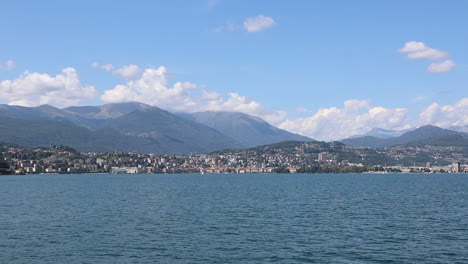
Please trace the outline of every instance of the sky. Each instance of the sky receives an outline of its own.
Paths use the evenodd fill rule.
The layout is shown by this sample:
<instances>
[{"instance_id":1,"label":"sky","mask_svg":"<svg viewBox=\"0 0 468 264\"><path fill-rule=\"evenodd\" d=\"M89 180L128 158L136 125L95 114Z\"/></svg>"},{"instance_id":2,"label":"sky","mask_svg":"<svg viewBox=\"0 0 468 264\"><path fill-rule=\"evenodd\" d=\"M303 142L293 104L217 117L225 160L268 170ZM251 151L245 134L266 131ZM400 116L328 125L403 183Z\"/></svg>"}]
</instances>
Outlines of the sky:
<instances>
[{"instance_id":1,"label":"sky","mask_svg":"<svg viewBox=\"0 0 468 264\"><path fill-rule=\"evenodd\" d=\"M380 0L358 1L236 1L232 0L112 1L42 1L4 0L0 5L0 103L13 105L32 106L47 104L62 108L73 105L94 105L132 101L137 101L175 112L222 111L238 111L261 117L275 126L319 140L335 140L366 133L374 127L399 130L430 124L443 127L468 126L468 1L386 1Z\"/></svg>"}]
</instances>

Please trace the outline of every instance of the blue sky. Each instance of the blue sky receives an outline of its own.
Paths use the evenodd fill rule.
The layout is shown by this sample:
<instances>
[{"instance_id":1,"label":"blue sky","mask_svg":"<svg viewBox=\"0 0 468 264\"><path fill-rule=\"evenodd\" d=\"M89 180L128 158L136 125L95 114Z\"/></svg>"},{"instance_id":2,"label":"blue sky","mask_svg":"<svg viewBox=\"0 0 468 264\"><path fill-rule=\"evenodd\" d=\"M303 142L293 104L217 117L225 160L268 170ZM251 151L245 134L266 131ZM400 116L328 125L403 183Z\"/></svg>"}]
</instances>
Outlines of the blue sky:
<instances>
[{"instance_id":1,"label":"blue sky","mask_svg":"<svg viewBox=\"0 0 468 264\"><path fill-rule=\"evenodd\" d=\"M240 111L259 116L282 128L319 139L330 140L366 132L374 127L400 129L429 123L446 127L468 125L468 35L465 30L468 23L468 1L218 1L212 0L158 1L27 1L1 1L0 82L0 102L31 106L47 103L59 107L136 100L174 111L194 111L215 110Z\"/></svg>"}]
</instances>

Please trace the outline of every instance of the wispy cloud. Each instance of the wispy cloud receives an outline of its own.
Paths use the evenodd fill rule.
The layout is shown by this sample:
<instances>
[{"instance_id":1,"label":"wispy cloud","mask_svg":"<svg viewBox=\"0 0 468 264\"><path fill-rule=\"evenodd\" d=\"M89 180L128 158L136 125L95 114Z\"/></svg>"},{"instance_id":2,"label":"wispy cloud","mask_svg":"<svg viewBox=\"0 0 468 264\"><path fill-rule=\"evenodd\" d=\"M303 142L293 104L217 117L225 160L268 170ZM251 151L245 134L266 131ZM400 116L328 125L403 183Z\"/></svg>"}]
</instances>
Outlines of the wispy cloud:
<instances>
[{"instance_id":1,"label":"wispy cloud","mask_svg":"<svg viewBox=\"0 0 468 264\"><path fill-rule=\"evenodd\" d=\"M209 12L210 12L216 9L216 8L220 3L222 1L218 0L207 0L205 1L204 1L201 9L204 11Z\"/></svg>"},{"instance_id":2,"label":"wispy cloud","mask_svg":"<svg viewBox=\"0 0 468 264\"><path fill-rule=\"evenodd\" d=\"M413 101L418 102L424 101L428 99L428 97L424 95L419 95L421 96L416 96Z\"/></svg>"},{"instance_id":3,"label":"wispy cloud","mask_svg":"<svg viewBox=\"0 0 468 264\"><path fill-rule=\"evenodd\" d=\"M115 75L118 75L124 78L129 79L133 79L138 77L141 75L142 71L137 65L132 64L123 66L123 67L118 68L111 64L103 64L103 65L96 62L94 62L90 65L95 68L99 68L111 73Z\"/></svg>"},{"instance_id":4,"label":"wispy cloud","mask_svg":"<svg viewBox=\"0 0 468 264\"><path fill-rule=\"evenodd\" d=\"M262 31L273 26L275 23L274 19L260 14L254 17L250 17L245 19L242 26L238 25L236 25L236 23L227 22L220 26L214 28L210 30L216 33L227 32L231 32L235 31L239 29L243 29L250 33L254 33Z\"/></svg>"},{"instance_id":5,"label":"wispy cloud","mask_svg":"<svg viewBox=\"0 0 468 264\"><path fill-rule=\"evenodd\" d=\"M0 69L11 70L15 68L16 68L16 63L12 60L8 60L6 61L2 64L0 64Z\"/></svg>"},{"instance_id":6,"label":"wispy cloud","mask_svg":"<svg viewBox=\"0 0 468 264\"><path fill-rule=\"evenodd\" d=\"M246 19L243 24L246 31L253 33L262 31L273 26L275 23L274 19L272 17L268 17L261 14L258 15L254 17L251 17Z\"/></svg>"},{"instance_id":7,"label":"wispy cloud","mask_svg":"<svg viewBox=\"0 0 468 264\"><path fill-rule=\"evenodd\" d=\"M212 32L218 33L225 32L231 32L235 30L236 30L237 26L234 24L230 22L226 22L224 25L217 27L213 29L212 28Z\"/></svg>"}]
</instances>

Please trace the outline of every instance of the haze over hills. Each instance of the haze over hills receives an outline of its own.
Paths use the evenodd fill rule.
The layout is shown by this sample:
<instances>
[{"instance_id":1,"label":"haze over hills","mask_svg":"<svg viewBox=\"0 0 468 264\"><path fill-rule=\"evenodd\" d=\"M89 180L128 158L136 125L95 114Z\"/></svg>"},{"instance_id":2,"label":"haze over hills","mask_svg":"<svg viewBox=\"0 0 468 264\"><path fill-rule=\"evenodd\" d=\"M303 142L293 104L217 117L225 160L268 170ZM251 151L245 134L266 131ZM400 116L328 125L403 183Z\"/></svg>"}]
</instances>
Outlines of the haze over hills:
<instances>
[{"instance_id":1,"label":"haze over hills","mask_svg":"<svg viewBox=\"0 0 468 264\"><path fill-rule=\"evenodd\" d=\"M96 129L102 126L105 121L98 119L85 117L78 114L48 105L43 105L35 107L25 107L21 106L9 105L0 105L0 116L19 119L26 120L48 120L68 122L81 126L92 129Z\"/></svg>"},{"instance_id":2,"label":"haze over hills","mask_svg":"<svg viewBox=\"0 0 468 264\"><path fill-rule=\"evenodd\" d=\"M117 146L117 142L124 141L119 135L110 135L104 131L96 132L69 122L53 120L35 120L15 119L2 116L0 119L0 141L7 142L29 147L43 146L66 145L71 146L81 151L109 152L114 151ZM121 150L129 150L123 146L119 146ZM124 138L131 144L130 138Z\"/></svg>"},{"instance_id":3,"label":"haze over hills","mask_svg":"<svg viewBox=\"0 0 468 264\"><path fill-rule=\"evenodd\" d=\"M453 126L449 128L449 129L454 131L468 133L468 125L464 125L466 126Z\"/></svg>"},{"instance_id":4,"label":"haze over hills","mask_svg":"<svg viewBox=\"0 0 468 264\"><path fill-rule=\"evenodd\" d=\"M285 141L291 140L302 141L314 141L313 139L286 131L273 126L267 122L260 118L238 112L210 111L187 114L181 115L181 116L212 128L232 138L238 142L244 147L251 147Z\"/></svg>"},{"instance_id":5,"label":"haze over hills","mask_svg":"<svg viewBox=\"0 0 468 264\"><path fill-rule=\"evenodd\" d=\"M443 137L457 134L463 137L468 137L468 134L454 131L437 127L436 126L426 125L405 133L398 137L392 138L379 138L371 136L367 136L342 140L341 142L351 146L356 146L374 148L379 148L392 146L397 145L407 144L413 142L423 141L428 142L432 140L436 141L438 137Z\"/></svg>"},{"instance_id":6,"label":"haze over hills","mask_svg":"<svg viewBox=\"0 0 468 264\"><path fill-rule=\"evenodd\" d=\"M414 130L416 128L411 129L401 130L390 130L379 128L374 128L372 129L366 133L361 135L356 135L348 138L346 139L351 139L365 137L369 136L370 137L380 138L382 139L398 137L405 133L406 132Z\"/></svg>"},{"instance_id":7,"label":"haze over hills","mask_svg":"<svg viewBox=\"0 0 468 264\"><path fill-rule=\"evenodd\" d=\"M96 106L73 106L65 108L63 110L77 114L87 118L104 119L110 119L117 118L137 110L142 110L147 109L152 107L152 106L145 104L137 102L127 102L125 103L117 103L107 104Z\"/></svg>"}]
</instances>

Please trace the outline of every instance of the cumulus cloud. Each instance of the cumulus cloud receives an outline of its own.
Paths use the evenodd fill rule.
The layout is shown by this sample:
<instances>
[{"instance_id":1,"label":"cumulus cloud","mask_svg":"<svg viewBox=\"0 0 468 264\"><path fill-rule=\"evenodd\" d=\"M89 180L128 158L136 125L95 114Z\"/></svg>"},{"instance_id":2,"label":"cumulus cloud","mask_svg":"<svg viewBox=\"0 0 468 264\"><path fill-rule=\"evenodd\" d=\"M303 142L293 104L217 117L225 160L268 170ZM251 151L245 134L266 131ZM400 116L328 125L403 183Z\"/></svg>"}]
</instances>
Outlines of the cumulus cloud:
<instances>
[{"instance_id":1,"label":"cumulus cloud","mask_svg":"<svg viewBox=\"0 0 468 264\"><path fill-rule=\"evenodd\" d=\"M445 60L445 61L437 63L432 63L428 66L427 71L433 73L440 73L447 72L451 70L455 67L455 63L451 60Z\"/></svg>"},{"instance_id":2,"label":"cumulus cloud","mask_svg":"<svg viewBox=\"0 0 468 264\"><path fill-rule=\"evenodd\" d=\"M142 71L137 65L132 64L123 66L124 67L118 68L116 67L111 64L100 64L96 62L94 62L90 65L95 68L99 68L111 73L114 75L118 75L124 78L128 79L132 79L137 78L141 75Z\"/></svg>"},{"instance_id":3,"label":"cumulus cloud","mask_svg":"<svg viewBox=\"0 0 468 264\"><path fill-rule=\"evenodd\" d=\"M405 43L404 47L400 48L398 51L402 53L406 53L409 59L416 59L437 60L441 60L449 57L449 52L443 51L429 47L429 46L422 42L410 41ZM427 71L431 73L440 73L447 72L451 70L455 67L455 63L452 60L448 59L441 62L436 62L432 63L428 66Z\"/></svg>"},{"instance_id":4,"label":"cumulus cloud","mask_svg":"<svg viewBox=\"0 0 468 264\"><path fill-rule=\"evenodd\" d=\"M94 86L86 86L81 84L77 71L73 68L66 68L54 77L44 73L38 73L25 71L21 76L14 80L5 80L0 83L0 99L7 100L10 105L35 106L46 104L62 107L73 105L77 105L87 100L95 98L97 92Z\"/></svg>"},{"instance_id":5,"label":"cumulus cloud","mask_svg":"<svg viewBox=\"0 0 468 264\"><path fill-rule=\"evenodd\" d=\"M421 42L414 41L410 41L405 43L404 47L400 48L398 51L402 53L406 53L408 58L411 59L418 59L437 60L446 58L449 56L448 52L432 48L426 45L425 43Z\"/></svg>"},{"instance_id":6,"label":"cumulus cloud","mask_svg":"<svg viewBox=\"0 0 468 264\"><path fill-rule=\"evenodd\" d=\"M280 128L316 139L321 140L337 140L368 132L372 128L377 127L387 129L404 129L410 127L404 124L408 118L407 109L399 108L394 109L381 107L371 107L369 100L349 100L344 102L343 108L332 107L320 109L312 116L305 118L301 118L294 120L287 120L279 125Z\"/></svg>"},{"instance_id":7,"label":"cumulus cloud","mask_svg":"<svg viewBox=\"0 0 468 264\"><path fill-rule=\"evenodd\" d=\"M263 30L273 26L275 23L274 19L260 14L254 17L248 18L245 20L243 24L246 31L251 32L259 32Z\"/></svg>"},{"instance_id":8,"label":"cumulus cloud","mask_svg":"<svg viewBox=\"0 0 468 264\"><path fill-rule=\"evenodd\" d=\"M176 112L220 111L238 111L260 117L273 124L277 124L285 120L286 112L278 110L270 110L266 109L259 103L237 93L229 93L227 99L217 92L207 90L200 86L189 82L177 82L170 86L169 78L170 74L166 67L161 66L157 68L151 68L145 69L139 79L127 81L125 84L116 85L113 89L106 90L100 98L104 101L112 103L119 102L136 101L159 107Z\"/></svg>"},{"instance_id":9,"label":"cumulus cloud","mask_svg":"<svg viewBox=\"0 0 468 264\"><path fill-rule=\"evenodd\" d=\"M457 102L453 105L447 105L441 106L437 103L433 103L426 108L419 116L418 121L419 125L425 125L430 124L445 128L448 128L452 126L464 126L468 125L468 98L463 98Z\"/></svg>"}]
</instances>

